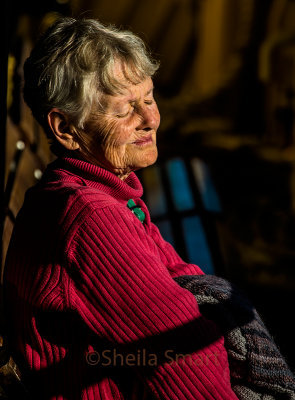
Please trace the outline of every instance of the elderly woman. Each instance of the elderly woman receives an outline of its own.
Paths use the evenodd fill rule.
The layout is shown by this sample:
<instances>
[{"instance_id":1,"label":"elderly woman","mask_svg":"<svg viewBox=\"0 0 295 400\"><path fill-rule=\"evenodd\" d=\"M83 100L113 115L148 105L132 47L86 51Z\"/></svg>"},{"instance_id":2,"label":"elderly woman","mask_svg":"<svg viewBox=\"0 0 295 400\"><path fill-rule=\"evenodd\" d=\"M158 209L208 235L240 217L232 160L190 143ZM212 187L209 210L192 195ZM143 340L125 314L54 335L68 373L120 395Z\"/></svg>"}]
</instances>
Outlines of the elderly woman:
<instances>
[{"instance_id":1,"label":"elderly woman","mask_svg":"<svg viewBox=\"0 0 295 400\"><path fill-rule=\"evenodd\" d=\"M41 181L27 192L24 204L17 218L7 258L5 273L6 296L11 334L11 346L25 383L32 397L38 399L142 399L136 387L142 387L144 399L238 399L231 388L228 356L224 346L224 339L215 323L201 315L195 296L172 279L184 275L204 275L199 267L184 262L151 222L148 210L141 199L142 187L134 172L155 162L157 158L156 134L161 119L154 97L152 76L159 67L149 56L141 40L130 32L109 28L94 20L78 20L63 18L55 23L40 39L25 64L24 98L48 136L57 159L47 167Z\"/></svg>"}]
</instances>

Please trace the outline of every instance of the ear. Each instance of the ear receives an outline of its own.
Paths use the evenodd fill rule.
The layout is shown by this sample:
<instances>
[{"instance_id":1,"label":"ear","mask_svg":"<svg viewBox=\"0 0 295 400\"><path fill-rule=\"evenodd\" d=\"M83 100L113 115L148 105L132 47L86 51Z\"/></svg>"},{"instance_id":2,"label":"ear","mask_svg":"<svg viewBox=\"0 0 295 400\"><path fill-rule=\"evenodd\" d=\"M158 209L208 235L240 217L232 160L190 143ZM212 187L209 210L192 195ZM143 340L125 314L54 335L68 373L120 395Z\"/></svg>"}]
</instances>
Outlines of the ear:
<instances>
[{"instance_id":1,"label":"ear","mask_svg":"<svg viewBox=\"0 0 295 400\"><path fill-rule=\"evenodd\" d=\"M48 117L48 123L54 135L58 142L68 150L76 150L80 147L73 135L73 133L69 123L67 115L63 113L57 108L53 108L48 114L47 119Z\"/></svg>"}]
</instances>

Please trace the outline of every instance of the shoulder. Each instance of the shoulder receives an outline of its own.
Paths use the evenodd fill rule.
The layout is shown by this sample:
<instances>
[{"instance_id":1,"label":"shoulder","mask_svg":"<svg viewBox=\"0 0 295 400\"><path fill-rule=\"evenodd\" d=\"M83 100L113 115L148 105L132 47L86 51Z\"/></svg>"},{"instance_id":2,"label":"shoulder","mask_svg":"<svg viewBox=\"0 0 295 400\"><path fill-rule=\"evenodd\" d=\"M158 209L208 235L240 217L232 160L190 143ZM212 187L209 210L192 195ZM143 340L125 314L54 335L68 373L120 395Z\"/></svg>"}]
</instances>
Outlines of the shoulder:
<instances>
[{"instance_id":1,"label":"shoulder","mask_svg":"<svg viewBox=\"0 0 295 400\"><path fill-rule=\"evenodd\" d=\"M97 215L103 215L107 209L125 209L125 205L121 202L110 195L99 189L72 183L60 186L47 187L44 194L48 199L51 197L52 204L59 213L58 219L60 225L62 225L64 232L73 233L83 224L88 223ZM48 198L48 191L52 194Z\"/></svg>"},{"instance_id":2,"label":"shoulder","mask_svg":"<svg viewBox=\"0 0 295 400\"><path fill-rule=\"evenodd\" d=\"M118 203L118 200L116 199L104 189L103 185L96 187L86 182L88 181L80 175L60 167L55 169L49 166L42 179L39 186L35 190L47 197L50 197L68 212L72 209L72 211L80 212L84 208L91 210Z\"/></svg>"},{"instance_id":3,"label":"shoulder","mask_svg":"<svg viewBox=\"0 0 295 400\"><path fill-rule=\"evenodd\" d=\"M25 200L22 208L17 218L17 226L22 227L31 226L30 232L37 238L41 235L46 237L55 236L63 248L79 228L80 226L91 222L93 215L103 214L105 209L124 209L125 205L107 193L99 189L86 186L77 181L73 180L65 181L58 180L54 181L43 181L27 191Z\"/></svg>"},{"instance_id":4,"label":"shoulder","mask_svg":"<svg viewBox=\"0 0 295 400\"><path fill-rule=\"evenodd\" d=\"M64 229L70 228L68 233L72 235L83 225L87 224L91 225L91 221L95 220L100 216L102 216L113 210L123 210L126 208L124 204L108 194L95 188L85 187L69 187L64 189L67 193L61 193L59 197L65 197L64 217L63 220Z\"/></svg>"},{"instance_id":5,"label":"shoulder","mask_svg":"<svg viewBox=\"0 0 295 400\"><path fill-rule=\"evenodd\" d=\"M129 252L129 248L134 241L138 243L146 242L147 238L147 233L142 223L128 208L126 204L106 198L98 202L92 201L82 202L83 207L79 207L80 211L76 217L74 223L72 223L72 216L68 217L63 228L67 229L66 240L64 249L68 257L76 257L75 254L81 255L82 249L88 248L90 252L95 248L97 253L102 251L103 255L124 251ZM83 197L76 201L80 201L85 195L83 192Z\"/></svg>"}]
</instances>

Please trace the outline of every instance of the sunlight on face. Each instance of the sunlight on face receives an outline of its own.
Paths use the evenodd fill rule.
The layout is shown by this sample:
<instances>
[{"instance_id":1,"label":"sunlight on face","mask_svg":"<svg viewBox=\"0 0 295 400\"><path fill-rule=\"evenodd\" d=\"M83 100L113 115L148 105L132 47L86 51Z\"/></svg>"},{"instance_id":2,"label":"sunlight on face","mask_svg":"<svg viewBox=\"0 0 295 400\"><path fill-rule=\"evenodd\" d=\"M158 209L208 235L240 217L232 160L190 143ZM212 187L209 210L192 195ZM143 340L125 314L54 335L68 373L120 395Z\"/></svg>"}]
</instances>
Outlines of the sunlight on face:
<instances>
[{"instance_id":1,"label":"sunlight on face","mask_svg":"<svg viewBox=\"0 0 295 400\"><path fill-rule=\"evenodd\" d=\"M116 95L103 95L101 101L103 105L103 111L93 113L90 117L89 121L86 125L86 132L92 132L86 147L81 146L81 152L86 160L102 167L114 173L122 179L124 179L133 171L153 164L157 158L156 134L160 121L160 116L157 105L153 97L153 83L151 78L149 77L137 84L128 83L122 94ZM116 74L121 74L119 69Z\"/></svg>"}]
</instances>

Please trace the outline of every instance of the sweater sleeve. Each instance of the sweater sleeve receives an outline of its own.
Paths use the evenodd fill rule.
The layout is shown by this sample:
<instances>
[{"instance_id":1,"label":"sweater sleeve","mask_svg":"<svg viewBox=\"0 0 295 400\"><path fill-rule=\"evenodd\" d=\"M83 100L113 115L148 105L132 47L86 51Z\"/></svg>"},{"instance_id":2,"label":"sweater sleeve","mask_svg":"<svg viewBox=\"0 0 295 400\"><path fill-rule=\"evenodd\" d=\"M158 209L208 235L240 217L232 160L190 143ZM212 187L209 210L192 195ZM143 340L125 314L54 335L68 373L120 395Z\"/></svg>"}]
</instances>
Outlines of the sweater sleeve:
<instances>
[{"instance_id":1,"label":"sweater sleeve","mask_svg":"<svg viewBox=\"0 0 295 400\"><path fill-rule=\"evenodd\" d=\"M84 324L88 326L98 341L110 346L118 346L122 349L131 347L138 356L140 350L152 358L152 363L143 365L142 360L137 360L135 367L136 372L158 399L170 400L199 399L237 399L231 389L227 356L223 343L223 339L213 322L206 320L200 313L196 300L190 292L180 287L172 278L145 232L145 228L132 213L119 206L112 206L92 211L75 234L68 252L71 282L70 287L70 297L72 306L80 315Z\"/></svg>"}]
</instances>

